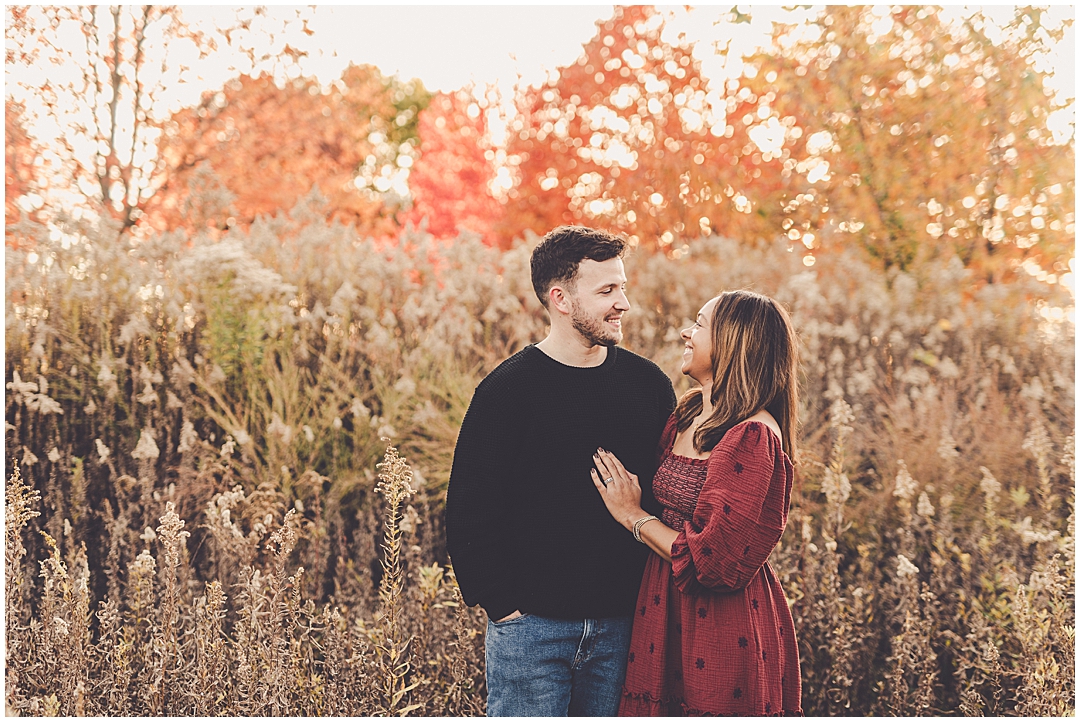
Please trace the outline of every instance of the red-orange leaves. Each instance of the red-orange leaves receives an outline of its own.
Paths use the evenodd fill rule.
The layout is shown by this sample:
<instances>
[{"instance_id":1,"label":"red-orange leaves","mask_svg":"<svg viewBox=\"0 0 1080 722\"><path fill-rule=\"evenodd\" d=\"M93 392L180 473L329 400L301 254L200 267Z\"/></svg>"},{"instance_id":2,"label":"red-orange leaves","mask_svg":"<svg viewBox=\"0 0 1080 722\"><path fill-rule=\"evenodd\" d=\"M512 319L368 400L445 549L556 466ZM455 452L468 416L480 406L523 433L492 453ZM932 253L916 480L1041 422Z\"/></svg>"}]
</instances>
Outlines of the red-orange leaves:
<instances>
[{"instance_id":1,"label":"red-orange leaves","mask_svg":"<svg viewBox=\"0 0 1080 722\"><path fill-rule=\"evenodd\" d=\"M436 94L426 109L420 113L418 128L419 142L419 158L413 164L408 180L414 206L403 218L418 226L425 222L428 232L440 239L454 238L462 229L480 234L489 245L495 241L494 226L503 209L491 194L494 152L488 141L485 117L478 103L468 92Z\"/></svg>"}]
</instances>

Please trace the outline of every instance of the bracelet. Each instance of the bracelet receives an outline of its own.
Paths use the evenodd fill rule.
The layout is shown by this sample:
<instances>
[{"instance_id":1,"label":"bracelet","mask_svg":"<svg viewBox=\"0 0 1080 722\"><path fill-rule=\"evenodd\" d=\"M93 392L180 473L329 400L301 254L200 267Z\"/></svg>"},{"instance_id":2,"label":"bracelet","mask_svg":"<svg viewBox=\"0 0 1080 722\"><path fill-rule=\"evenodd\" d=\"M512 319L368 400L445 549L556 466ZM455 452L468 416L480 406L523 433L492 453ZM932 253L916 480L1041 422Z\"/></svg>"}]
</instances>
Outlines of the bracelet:
<instances>
[{"instance_id":1,"label":"bracelet","mask_svg":"<svg viewBox=\"0 0 1080 722\"><path fill-rule=\"evenodd\" d=\"M641 527L646 523L653 520L660 520L655 515L648 515L638 520L634 523L632 532L635 540L640 543L644 543L640 534Z\"/></svg>"}]
</instances>

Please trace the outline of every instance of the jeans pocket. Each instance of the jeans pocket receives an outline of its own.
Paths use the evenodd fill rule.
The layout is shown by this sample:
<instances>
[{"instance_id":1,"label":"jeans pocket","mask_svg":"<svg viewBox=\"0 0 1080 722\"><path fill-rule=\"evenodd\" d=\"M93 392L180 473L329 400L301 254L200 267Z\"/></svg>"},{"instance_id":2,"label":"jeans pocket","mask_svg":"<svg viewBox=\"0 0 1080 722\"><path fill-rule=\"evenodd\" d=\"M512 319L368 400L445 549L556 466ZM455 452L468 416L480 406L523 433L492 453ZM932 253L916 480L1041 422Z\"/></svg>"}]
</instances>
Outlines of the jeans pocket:
<instances>
[{"instance_id":1,"label":"jeans pocket","mask_svg":"<svg viewBox=\"0 0 1080 722\"><path fill-rule=\"evenodd\" d=\"M523 621L532 615L528 613L523 613L518 616L513 618L500 621L489 620L492 625L497 628L502 628Z\"/></svg>"}]
</instances>

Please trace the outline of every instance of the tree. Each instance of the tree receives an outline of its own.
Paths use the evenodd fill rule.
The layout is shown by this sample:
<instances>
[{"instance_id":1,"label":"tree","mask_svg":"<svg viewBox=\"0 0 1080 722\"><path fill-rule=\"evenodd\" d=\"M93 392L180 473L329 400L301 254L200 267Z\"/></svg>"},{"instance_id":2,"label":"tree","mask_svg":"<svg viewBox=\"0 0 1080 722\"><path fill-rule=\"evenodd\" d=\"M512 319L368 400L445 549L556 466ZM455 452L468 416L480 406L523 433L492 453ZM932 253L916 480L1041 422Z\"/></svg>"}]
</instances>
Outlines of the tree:
<instances>
[{"instance_id":1,"label":"tree","mask_svg":"<svg viewBox=\"0 0 1080 722\"><path fill-rule=\"evenodd\" d=\"M493 159L495 153L488 138L485 117L480 105L469 92L463 90L455 93L438 93L419 117L419 157L410 169L409 184L413 205L404 220L417 225L425 222L427 231L437 238L453 238L463 229L479 234L489 245L495 242L494 230L502 209L490 190L494 175Z\"/></svg>"},{"instance_id":2,"label":"tree","mask_svg":"<svg viewBox=\"0 0 1080 722\"><path fill-rule=\"evenodd\" d=\"M257 215L291 208L316 185L327 200L327 214L379 236L395 228L394 213L400 201L393 192L392 177L410 162L416 140L417 116L429 98L419 81L403 83L394 78L384 78L374 66L349 66L339 79L323 88L315 79L302 77L280 83L268 75L236 77L218 92L207 92L197 106L179 111L166 124L161 150L166 179L148 210L154 226L169 228L187 224L185 205L189 186L204 164L212 168L220 183L235 195L230 215L220 222L230 225L249 225Z\"/></svg>"},{"instance_id":3,"label":"tree","mask_svg":"<svg viewBox=\"0 0 1080 722\"><path fill-rule=\"evenodd\" d=\"M11 226L20 221L23 211L18 203L21 199L37 190L37 176L35 164L37 152L25 129L23 118L24 109L22 105L8 98L5 103L5 206L6 244L16 248L26 241L13 232Z\"/></svg>"},{"instance_id":4,"label":"tree","mask_svg":"<svg viewBox=\"0 0 1080 722\"><path fill-rule=\"evenodd\" d=\"M9 6L6 26L8 97L16 93L35 102L29 121L39 128L50 124L54 131L52 139L37 138L51 152L50 177L42 179L45 192L70 191L81 196L92 211L116 218L125 231L140 223L148 202L166 178L157 153L161 120L168 116L168 92L192 74L191 62L206 59L225 44L241 52L247 66L275 66L295 60L289 56L256 51L255 45L272 46L273 32L254 22L267 16L263 8L237 10L231 25L205 32L190 28L177 6ZM251 42L252 33L262 42Z\"/></svg>"},{"instance_id":5,"label":"tree","mask_svg":"<svg viewBox=\"0 0 1080 722\"><path fill-rule=\"evenodd\" d=\"M1007 279L1025 263L1036 263L1047 273L1064 273L1073 243L1074 155L1072 144L1056 145L1045 123L1055 106L1045 85L1046 74L1035 69L1032 58L1049 38L1039 10L1019 9L998 43L987 37L987 19L976 13L957 26L949 26L934 9L906 6L878 15L866 8L836 6L827 9L797 41L782 27L772 48L747 61L755 69L742 82L758 100L748 117L763 135L772 129L775 144L790 152L782 167L788 181L782 198L770 200L751 194L752 201L779 218L792 241L802 239L808 248L856 242L886 267L912 268L925 258L954 252L987 281Z\"/></svg>"},{"instance_id":6,"label":"tree","mask_svg":"<svg viewBox=\"0 0 1080 722\"><path fill-rule=\"evenodd\" d=\"M152 161L155 132L148 113L161 92L160 69L152 66L147 54L148 43L160 40L169 43L184 37L203 47L201 38L188 33L177 8L103 6L9 8L9 38L21 49L14 59L26 66L52 64L54 71L44 80L24 81L24 89L45 102L44 115L65 130L58 139L59 173L69 175L76 187L93 200L95 205L129 227L136 223L144 198L152 191L156 170Z\"/></svg>"},{"instance_id":7,"label":"tree","mask_svg":"<svg viewBox=\"0 0 1080 722\"><path fill-rule=\"evenodd\" d=\"M691 46L664 42L662 16L648 6L617 7L613 18L601 24L575 64L562 68L542 86L523 90L518 101L520 117L513 123L506 153L517 170L517 183L509 194L507 215L499 231L509 237L529 228L539 234L561 223L594 223L625 233L643 246L675 251L676 241L717 232L750 240L773 237L780 231L748 201L747 187L776 188L781 182L778 167L769 164L746 134L747 128L725 121L745 104L745 98L731 95L726 84L713 89L702 75Z\"/></svg>"}]
</instances>

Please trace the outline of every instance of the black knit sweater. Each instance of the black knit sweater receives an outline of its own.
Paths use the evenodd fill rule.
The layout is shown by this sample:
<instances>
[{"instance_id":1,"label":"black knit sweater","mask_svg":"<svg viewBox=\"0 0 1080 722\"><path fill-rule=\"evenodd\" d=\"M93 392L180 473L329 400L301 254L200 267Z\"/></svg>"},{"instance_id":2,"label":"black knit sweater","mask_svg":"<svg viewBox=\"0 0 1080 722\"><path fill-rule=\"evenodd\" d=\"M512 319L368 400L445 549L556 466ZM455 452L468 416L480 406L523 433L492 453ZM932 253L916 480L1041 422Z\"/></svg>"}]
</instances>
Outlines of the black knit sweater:
<instances>
[{"instance_id":1,"label":"black knit sweater","mask_svg":"<svg viewBox=\"0 0 1080 722\"><path fill-rule=\"evenodd\" d=\"M655 363L614 346L600 366L585 368L566 366L530 345L503 362L479 384L464 418L457 443L446 501L447 546L466 604L480 604L493 620L517 610L553 618L596 618L629 615L633 610L647 552L607 511L590 477L593 453L600 446L615 454L631 473L639 475L645 509L657 514L651 492L659 436L676 402L671 382Z\"/></svg>"}]
</instances>

